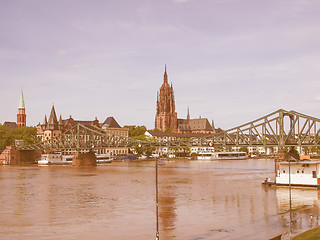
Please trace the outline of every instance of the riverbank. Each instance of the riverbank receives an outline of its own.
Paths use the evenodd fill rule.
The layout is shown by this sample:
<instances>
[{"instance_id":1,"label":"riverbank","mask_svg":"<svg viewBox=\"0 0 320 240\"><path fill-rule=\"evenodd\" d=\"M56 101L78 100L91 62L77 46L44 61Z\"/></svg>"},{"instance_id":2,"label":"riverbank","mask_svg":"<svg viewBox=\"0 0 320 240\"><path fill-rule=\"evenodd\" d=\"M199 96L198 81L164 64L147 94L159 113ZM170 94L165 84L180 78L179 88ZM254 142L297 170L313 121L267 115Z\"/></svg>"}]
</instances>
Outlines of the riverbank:
<instances>
[{"instance_id":1,"label":"riverbank","mask_svg":"<svg viewBox=\"0 0 320 240\"><path fill-rule=\"evenodd\" d=\"M316 228L315 228L298 235L297 236L292 239L294 240L313 240L320 239L320 227Z\"/></svg>"}]
</instances>

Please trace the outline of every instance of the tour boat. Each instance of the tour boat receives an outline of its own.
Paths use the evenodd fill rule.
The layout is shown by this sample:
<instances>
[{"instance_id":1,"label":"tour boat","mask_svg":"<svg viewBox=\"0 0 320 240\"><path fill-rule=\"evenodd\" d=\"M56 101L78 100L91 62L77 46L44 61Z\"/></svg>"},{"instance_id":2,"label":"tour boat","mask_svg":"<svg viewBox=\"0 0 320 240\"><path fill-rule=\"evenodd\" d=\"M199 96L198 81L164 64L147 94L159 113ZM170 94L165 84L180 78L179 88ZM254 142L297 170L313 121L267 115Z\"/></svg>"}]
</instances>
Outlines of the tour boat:
<instances>
[{"instance_id":1,"label":"tour boat","mask_svg":"<svg viewBox=\"0 0 320 240\"><path fill-rule=\"evenodd\" d=\"M307 186L320 187L320 160L297 160L295 161L286 161L276 162L275 169L275 176L276 174L275 183L277 185L282 185L303 186Z\"/></svg>"},{"instance_id":2,"label":"tour boat","mask_svg":"<svg viewBox=\"0 0 320 240\"><path fill-rule=\"evenodd\" d=\"M41 157L41 158L38 162L39 165L49 165L53 164L60 165L68 164L72 164L72 159L73 155L62 155L61 152L55 152L53 153L42 154Z\"/></svg>"},{"instance_id":3,"label":"tour boat","mask_svg":"<svg viewBox=\"0 0 320 240\"><path fill-rule=\"evenodd\" d=\"M113 161L115 159L111 157L110 154L96 154L96 162L99 163L109 163Z\"/></svg>"},{"instance_id":4,"label":"tour boat","mask_svg":"<svg viewBox=\"0 0 320 240\"><path fill-rule=\"evenodd\" d=\"M197 158L199 160L238 160L245 159L248 157L246 152L203 152L202 154L201 152Z\"/></svg>"}]
</instances>

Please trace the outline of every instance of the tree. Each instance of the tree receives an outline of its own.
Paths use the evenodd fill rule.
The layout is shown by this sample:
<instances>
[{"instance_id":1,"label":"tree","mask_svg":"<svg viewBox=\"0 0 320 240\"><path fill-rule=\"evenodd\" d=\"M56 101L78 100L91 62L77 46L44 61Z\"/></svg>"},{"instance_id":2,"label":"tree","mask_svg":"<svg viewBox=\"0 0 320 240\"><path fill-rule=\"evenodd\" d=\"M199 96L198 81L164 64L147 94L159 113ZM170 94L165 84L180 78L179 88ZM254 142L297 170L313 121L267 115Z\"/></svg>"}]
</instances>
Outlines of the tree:
<instances>
[{"instance_id":1,"label":"tree","mask_svg":"<svg viewBox=\"0 0 320 240\"><path fill-rule=\"evenodd\" d=\"M148 157L150 157L152 154L154 150L155 152L155 148L149 147L145 147L141 146L140 148L139 146L135 148L135 150L138 156L141 156L143 154Z\"/></svg>"},{"instance_id":2,"label":"tree","mask_svg":"<svg viewBox=\"0 0 320 240\"><path fill-rule=\"evenodd\" d=\"M172 130L171 129L167 127L165 130L165 132L170 132L171 134Z\"/></svg>"},{"instance_id":3,"label":"tree","mask_svg":"<svg viewBox=\"0 0 320 240\"><path fill-rule=\"evenodd\" d=\"M288 153L290 153L288 154L297 160L301 159L300 158L298 151L294 148L296 147L291 147Z\"/></svg>"},{"instance_id":4,"label":"tree","mask_svg":"<svg viewBox=\"0 0 320 240\"><path fill-rule=\"evenodd\" d=\"M144 126L125 126L123 127L129 128L129 137L132 138L133 138L141 140L145 140L145 133L147 130L148 129Z\"/></svg>"},{"instance_id":5,"label":"tree","mask_svg":"<svg viewBox=\"0 0 320 240\"><path fill-rule=\"evenodd\" d=\"M242 147L244 146L240 147L239 151L248 153L248 148L246 147Z\"/></svg>"},{"instance_id":6,"label":"tree","mask_svg":"<svg viewBox=\"0 0 320 240\"><path fill-rule=\"evenodd\" d=\"M229 152L233 151L232 150L232 148L228 146L227 148L226 146L226 151Z\"/></svg>"},{"instance_id":7,"label":"tree","mask_svg":"<svg viewBox=\"0 0 320 240\"><path fill-rule=\"evenodd\" d=\"M5 147L10 145L14 145L16 139L17 140L23 140L25 145L35 144L36 143L40 142L40 140L37 136L37 129L34 127L21 127L13 129L7 130L4 126L0 125L0 148L1 150L5 149Z\"/></svg>"}]
</instances>

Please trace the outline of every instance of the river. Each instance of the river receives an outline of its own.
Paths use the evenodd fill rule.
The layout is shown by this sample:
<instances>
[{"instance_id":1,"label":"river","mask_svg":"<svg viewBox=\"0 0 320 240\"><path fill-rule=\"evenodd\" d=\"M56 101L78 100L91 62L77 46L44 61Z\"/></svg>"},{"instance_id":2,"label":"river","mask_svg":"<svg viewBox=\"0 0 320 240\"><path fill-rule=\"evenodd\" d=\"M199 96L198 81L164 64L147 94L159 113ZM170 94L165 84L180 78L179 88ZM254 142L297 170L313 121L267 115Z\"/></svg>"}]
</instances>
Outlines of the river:
<instances>
[{"instance_id":1,"label":"river","mask_svg":"<svg viewBox=\"0 0 320 240\"><path fill-rule=\"evenodd\" d=\"M107 239L126 240L145 240L155 239L156 228L155 181L154 162L140 161L116 162L95 167L49 166L0 166L0 239L26 239L103 240ZM261 182L267 177L274 179L274 160L251 159L237 161L196 161L180 160L166 161L166 165L159 166L159 231L161 240L253 239L269 239L280 234L286 239L308 229L319 226L319 191L312 189L292 189L292 211L290 211L288 187L262 187Z\"/></svg>"}]
</instances>

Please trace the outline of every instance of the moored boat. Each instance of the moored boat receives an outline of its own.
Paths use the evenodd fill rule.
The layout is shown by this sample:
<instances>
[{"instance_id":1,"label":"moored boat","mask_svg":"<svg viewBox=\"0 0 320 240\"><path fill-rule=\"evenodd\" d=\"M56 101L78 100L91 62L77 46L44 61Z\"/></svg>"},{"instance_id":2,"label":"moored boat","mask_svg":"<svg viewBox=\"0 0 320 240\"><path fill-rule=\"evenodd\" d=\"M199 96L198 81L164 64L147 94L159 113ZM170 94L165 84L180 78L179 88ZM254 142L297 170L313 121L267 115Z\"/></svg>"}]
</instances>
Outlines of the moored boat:
<instances>
[{"instance_id":1,"label":"moored boat","mask_svg":"<svg viewBox=\"0 0 320 240\"><path fill-rule=\"evenodd\" d=\"M202 154L201 152L197 158L199 160L238 160L245 159L248 157L246 152L203 152Z\"/></svg>"},{"instance_id":2,"label":"moored boat","mask_svg":"<svg viewBox=\"0 0 320 240\"><path fill-rule=\"evenodd\" d=\"M38 162L39 165L52 165L56 164L57 165L72 164L72 155L62 155L61 152L54 152L52 153L46 153L41 155L41 159Z\"/></svg>"},{"instance_id":3,"label":"moored boat","mask_svg":"<svg viewBox=\"0 0 320 240\"><path fill-rule=\"evenodd\" d=\"M275 167L275 184L278 185L305 186L308 187L308 186L315 187L320 187L320 160L296 160L292 161L282 161L276 162Z\"/></svg>"},{"instance_id":4,"label":"moored boat","mask_svg":"<svg viewBox=\"0 0 320 240\"><path fill-rule=\"evenodd\" d=\"M96 154L96 159L97 163L110 163L115 159L111 157L110 154Z\"/></svg>"}]
</instances>

